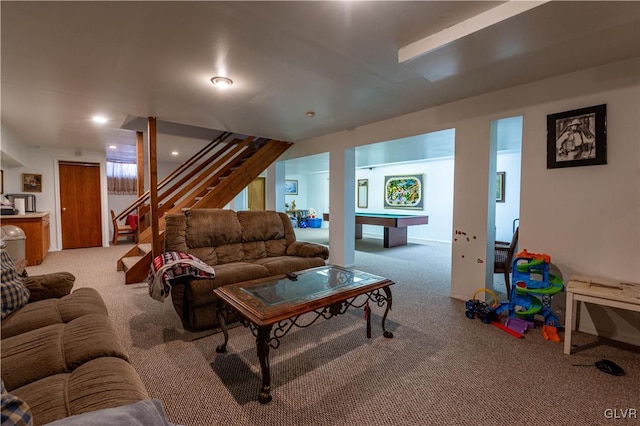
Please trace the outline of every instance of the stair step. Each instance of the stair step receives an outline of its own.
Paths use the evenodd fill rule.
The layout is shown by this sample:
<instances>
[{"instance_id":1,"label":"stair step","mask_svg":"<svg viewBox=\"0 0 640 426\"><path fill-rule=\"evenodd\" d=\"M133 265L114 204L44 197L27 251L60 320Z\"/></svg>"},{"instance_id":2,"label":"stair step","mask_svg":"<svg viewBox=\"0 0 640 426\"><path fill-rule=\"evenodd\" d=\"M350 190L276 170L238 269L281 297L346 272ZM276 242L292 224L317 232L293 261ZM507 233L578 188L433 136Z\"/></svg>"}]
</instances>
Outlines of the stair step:
<instances>
[{"instance_id":1,"label":"stair step","mask_svg":"<svg viewBox=\"0 0 640 426\"><path fill-rule=\"evenodd\" d=\"M121 259L124 269L125 272L132 267L140 260L141 260L143 256L132 256L130 257L125 257Z\"/></svg>"},{"instance_id":2,"label":"stair step","mask_svg":"<svg viewBox=\"0 0 640 426\"><path fill-rule=\"evenodd\" d=\"M152 244L150 243L140 243L142 244L138 244L138 248L142 255L143 255L152 251Z\"/></svg>"},{"instance_id":3,"label":"stair step","mask_svg":"<svg viewBox=\"0 0 640 426\"><path fill-rule=\"evenodd\" d=\"M196 201L196 202L201 200L205 197L201 196L198 196L193 199Z\"/></svg>"}]
</instances>

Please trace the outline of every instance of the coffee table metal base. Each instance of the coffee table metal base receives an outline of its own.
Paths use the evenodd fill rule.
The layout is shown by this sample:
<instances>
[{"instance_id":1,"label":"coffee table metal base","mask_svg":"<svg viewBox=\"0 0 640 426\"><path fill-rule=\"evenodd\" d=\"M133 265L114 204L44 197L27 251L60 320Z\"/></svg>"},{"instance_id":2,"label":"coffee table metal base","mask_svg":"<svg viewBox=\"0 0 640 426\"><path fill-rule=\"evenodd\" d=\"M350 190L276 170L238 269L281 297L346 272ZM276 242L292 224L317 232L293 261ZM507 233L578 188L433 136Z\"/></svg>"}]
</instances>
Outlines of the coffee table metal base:
<instances>
[{"instance_id":1,"label":"coffee table metal base","mask_svg":"<svg viewBox=\"0 0 640 426\"><path fill-rule=\"evenodd\" d=\"M364 307L366 320L366 337L371 339L371 318L369 300L381 307L385 305L385 310L381 321L384 338L393 338L393 333L386 330L386 318L392 306L392 294L390 288L386 286L333 304L317 310L283 320L273 324L259 326L239 315L241 324L249 328L256 339L257 356L260 363L262 375L262 383L258 398L259 403L266 404L272 400L269 358L270 348L277 349L280 344L280 338L284 337L294 326L301 328L309 327L320 318L328 319L345 313L349 307L360 308ZM217 308L217 318L224 336L224 342L216 348L216 353L226 353L229 336L228 329L226 325L226 319L229 314L234 313L233 308L220 301ZM307 318L313 313L317 314L309 322L302 322L301 318ZM383 289L384 295L379 291Z\"/></svg>"}]
</instances>

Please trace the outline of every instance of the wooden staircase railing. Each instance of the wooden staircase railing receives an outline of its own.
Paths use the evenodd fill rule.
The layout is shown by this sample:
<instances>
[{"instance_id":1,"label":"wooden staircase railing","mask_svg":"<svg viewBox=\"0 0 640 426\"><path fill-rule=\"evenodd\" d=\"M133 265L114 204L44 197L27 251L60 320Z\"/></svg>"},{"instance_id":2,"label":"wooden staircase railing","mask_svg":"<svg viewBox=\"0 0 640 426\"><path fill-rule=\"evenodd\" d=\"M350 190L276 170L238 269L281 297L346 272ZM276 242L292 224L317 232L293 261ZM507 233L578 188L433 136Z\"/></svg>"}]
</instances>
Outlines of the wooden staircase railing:
<instances>
[{"instance_id":1,"label":"wooden staircase railing","mask_svg":"<svg viewBox=\"0 0 640 426\"><path fill-rule=\"evenodd\" d=\"M232 135L227 133L213 141L158 184L158 193L159 205L158 209L160 234L154 238L160 238L163 245L165 223L163 216L178 213L190 208L222 208L231 201L263 171L291 146L292 143L262 138L247 137L243 140L224 141ZM144 281L148 273L151 262L151 243L154 237L150 227L140 231L137 245L127 252L117 263L117 269L125 271L125 283L130 284ZM150 209L149 205L144 203L150 198L148 191L116 216L117 220L123 218L137 210L141 224Z\"/></svg>"}]
</instances>

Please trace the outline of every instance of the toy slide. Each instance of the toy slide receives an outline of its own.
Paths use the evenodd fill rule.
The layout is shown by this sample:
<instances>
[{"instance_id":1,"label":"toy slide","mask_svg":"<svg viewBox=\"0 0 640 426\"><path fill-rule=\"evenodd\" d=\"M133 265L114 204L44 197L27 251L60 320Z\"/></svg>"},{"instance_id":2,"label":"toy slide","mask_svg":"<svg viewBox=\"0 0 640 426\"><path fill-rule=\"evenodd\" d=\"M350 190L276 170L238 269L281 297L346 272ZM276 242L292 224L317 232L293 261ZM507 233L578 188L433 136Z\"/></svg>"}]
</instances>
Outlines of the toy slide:
<instances>
[{"instance_id":1,"label":"toy slide","mask_svg":"<svg viewBox=\"0 0 640 426\"><path fill-rule=\"evenodd\" d=\"M558 293L562 291L564 287L563 282L556 277L552 277L556 280L550 279L550 286L545 288L532 288L532 289L525 287L519 287L516 282L516 292L521 293L529 293L545 295L553 295Z\"/></svg>"},{"instance_id":2,"label":"toy slide","mask_svg":"<svg viewBox=\"0 0 640 426\"><path fill-rule=\"evenodd\" d=\"M515 311L515 315L520 316L524 316L533 315L539 312L542 308L542 302L538 299L534 297L530 297L530 302L531 304L529 308L523 311Z\"/></svg>"},{"instance_id":3,"label":"toy slide","mask_svg":"<svg viewBox=\"0 0 640 426\"><path fill-rule=\"evenodd\" d=\"M517 268L518 272L522 272L524 273L528 272L531 267L540 265L544 263L542 259L535 259L527 263L525 263L517 264Z\"/></svg>"},{"instance_id":4,"label":"toy slide","mask_svg":"<svg viewBox=\"0 0 640 426\"><path fill-rule=\"evenodd\" d=\"M491 324L495 326L508 333L517 338L523 338L526 337L522 334L506 326L499 322L495 321L494 320Z\"/></svg>"}]
</instances>

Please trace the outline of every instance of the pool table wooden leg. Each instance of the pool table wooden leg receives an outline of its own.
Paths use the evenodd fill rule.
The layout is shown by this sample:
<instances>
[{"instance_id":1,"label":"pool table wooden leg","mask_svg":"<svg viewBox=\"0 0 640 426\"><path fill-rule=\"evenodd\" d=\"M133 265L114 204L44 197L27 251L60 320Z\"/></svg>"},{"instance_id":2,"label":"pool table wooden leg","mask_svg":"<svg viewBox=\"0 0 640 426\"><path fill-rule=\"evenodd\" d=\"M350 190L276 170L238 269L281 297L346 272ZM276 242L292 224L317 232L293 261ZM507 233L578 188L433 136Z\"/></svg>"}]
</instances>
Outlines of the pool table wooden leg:
<instances>
[{"instance_id":1,"label":"pool table wooden leg","mask_svg":"<svg viewBox=\"0 0 640 426\"><path fill-rule=\"evenodd\" d=\"M407 245L407 227L384 227L384 247L387 248L404 245Z\"/></svg>"}]
</instances>

